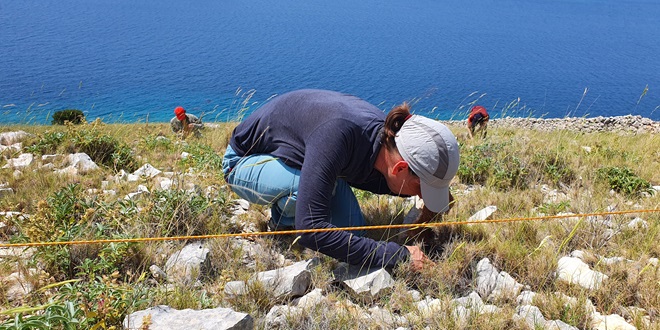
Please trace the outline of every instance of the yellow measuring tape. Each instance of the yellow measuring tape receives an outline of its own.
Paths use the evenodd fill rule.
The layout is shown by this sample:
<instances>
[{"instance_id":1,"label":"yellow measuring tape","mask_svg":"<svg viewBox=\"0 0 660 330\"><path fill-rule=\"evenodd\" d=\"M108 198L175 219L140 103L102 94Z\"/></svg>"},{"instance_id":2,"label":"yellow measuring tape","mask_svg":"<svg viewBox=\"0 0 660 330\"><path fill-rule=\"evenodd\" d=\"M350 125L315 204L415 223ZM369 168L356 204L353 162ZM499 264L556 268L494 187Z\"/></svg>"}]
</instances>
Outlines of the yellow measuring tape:
<instances>
[{"instance_id":1,"label":"yellow measuring tape","mask_svg":"<svg viewBox=\"0 0 660 330\"><path fill-rule=\"evenodd\" d=\"M55 246L64 245L101 244L114 243L137 242L169 241L180 240L194 240L224 238L239 237L252 237L276 235L284 235L325 232L342 231L353 231L387 229L402 229L407 228L412 229L471 224L481 224L546 220L577 217L580 218L594 216L616 215L636 213L653 213L660 212L660 209L646 209L644 210L634 210L591 213L530 217L497 219L480 221L432 222L420 224L402 224L378 225L351 227L338 227L311 229L289 230L266 232L240 233L205 235L163 237L141 238L132 238L89 240L44 242L14 243L0 244L0 248L21 247Z\"/></svg>"}]
</instances>

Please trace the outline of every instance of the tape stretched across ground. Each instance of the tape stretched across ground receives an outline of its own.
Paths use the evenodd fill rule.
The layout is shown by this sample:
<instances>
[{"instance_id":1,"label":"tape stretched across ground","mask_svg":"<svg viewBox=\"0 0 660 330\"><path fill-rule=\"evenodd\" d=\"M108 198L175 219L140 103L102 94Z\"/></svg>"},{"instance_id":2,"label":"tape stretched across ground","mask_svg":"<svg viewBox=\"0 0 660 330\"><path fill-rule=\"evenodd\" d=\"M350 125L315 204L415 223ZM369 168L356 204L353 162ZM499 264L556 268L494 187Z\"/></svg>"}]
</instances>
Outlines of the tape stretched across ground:
<instances>
[{"instance_id":1,"label":"tape stretched across ground","mask_svg":"<svg viewBox=\"0 0 660 330\"><path fill-rule=\"evenodd\" d=\"M646 209L642 210L633 210L560 215L517 218L495 219L491 220L475 221L433 222L418 224L402 224L380 225L352 227L339 227L312 229L292 230L265 232L241 233L206 235L162 237L109 239L70 241L38 242L22 243L4 243L0 244L0 248L52 246L69 245L96 244L148 242L159 241L190 240L213 239L221 238L242 237L250 237L297 234L321 232L342 231L353 231L387 229L412 229L471 224L504 223L510 222L533 221L550 220L576 217L580 218L593 216L618 215L636 213L660 213L660 209Z\"/></svg>"}]
</instances>

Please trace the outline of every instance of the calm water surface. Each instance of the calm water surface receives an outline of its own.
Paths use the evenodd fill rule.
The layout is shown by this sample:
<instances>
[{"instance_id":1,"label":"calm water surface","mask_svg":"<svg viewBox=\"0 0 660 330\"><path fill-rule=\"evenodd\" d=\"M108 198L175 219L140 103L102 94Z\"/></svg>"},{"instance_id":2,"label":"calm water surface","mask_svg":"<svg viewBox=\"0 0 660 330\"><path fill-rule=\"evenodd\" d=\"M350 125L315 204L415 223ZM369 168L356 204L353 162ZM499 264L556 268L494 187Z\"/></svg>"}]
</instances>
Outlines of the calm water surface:
<instances>
[{"instance_id":1,"label":"calm water surface","mask_svg":"<svg viewBox=\"0 0 660 330\"><path fill-rule=\"evenodd\" d=\"M173 108L179 104L208 121L232 120L242 113L252 111L273 95L300 88L335 89L362 97L386 110L405 100L414 103L413 111L441 119L464 119L466 110L475 102L486 106L494 117L507 116L563 117L634 114L660 121L660 2L636 0L481 0L467 1L451 0L277 1L255 0L230 1L124 0L7 0L0 2L0 123L49 123L52 112L68 108L82 109L90 120L99 117L109 122L166 121L173 116Z\"/></svg>"}]
</instances>

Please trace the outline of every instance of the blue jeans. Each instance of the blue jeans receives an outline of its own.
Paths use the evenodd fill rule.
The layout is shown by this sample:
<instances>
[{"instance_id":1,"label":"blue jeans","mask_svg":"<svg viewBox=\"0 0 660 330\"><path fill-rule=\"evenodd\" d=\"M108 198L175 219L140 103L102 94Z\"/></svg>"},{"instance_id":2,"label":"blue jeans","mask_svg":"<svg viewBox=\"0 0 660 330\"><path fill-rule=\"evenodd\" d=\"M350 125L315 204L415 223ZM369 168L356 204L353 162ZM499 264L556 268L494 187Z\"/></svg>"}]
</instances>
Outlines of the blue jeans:
<instances>
[{"instance_id":1,"label":"blue jeans","mask_svg":"<svg viewBox=\"0 0 660 330\"><path fill-rule=\"evenodd\" d=\"M289 167L276 157L268 154L258 154L241 157L236 154L231 147L227 146L223 161L223 171L227 182L236 194L254 204L271 205L271 219L269 225L272 229L291 229L295 227L295 216L296 204L300 175L300 170ZM341 179L337 179L331 202L331 214L330 223L337 227L352 227L365 225L365 221L356 198L349 184ZM351 232L361 236L364 232Z\"/></svg>"}]
</instances>

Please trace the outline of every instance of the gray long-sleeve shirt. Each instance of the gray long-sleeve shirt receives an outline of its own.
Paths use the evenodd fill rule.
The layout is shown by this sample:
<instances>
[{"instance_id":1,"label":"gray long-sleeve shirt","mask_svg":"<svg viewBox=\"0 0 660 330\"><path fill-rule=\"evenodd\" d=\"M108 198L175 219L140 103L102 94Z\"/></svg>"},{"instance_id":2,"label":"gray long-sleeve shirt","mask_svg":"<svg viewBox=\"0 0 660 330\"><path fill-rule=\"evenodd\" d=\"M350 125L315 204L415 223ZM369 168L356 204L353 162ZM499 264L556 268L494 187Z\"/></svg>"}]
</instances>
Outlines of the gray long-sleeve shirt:
<instances>
[{"instance_id":1,"label":"gray long-sleeve shirt","mask_svg":"<svg viewBox=\"0 0 660 330\"><path fill-rule=\"evenodd\" d=\"M381 145L381 134L386 114L375 106L354 96L323 90L297 90L274 98L249 116L235 128L229 143L238 156L260 153L267 153L279 158L291 167L301 169L300 180L296 206L296 229L325 228L334 226L329 222L332 193L336 179L342 178L354 187L380 194L394 194L389 189L383 175L373 168ZM344 231L301 234L300 244L351 264L390 267L410 257L407 249L393 242L383 242L356 236Z\"/></svg>"},{"instance_id":2,"label":"gray long-sleeve shirt","mask_svg":"<svg viewBox=\"0 0 660 330\"><path fill-rule=\"evenodd\" d=\"M198 131L204 127L204 126L201 120L197 116L190 114L184 114L187 116L189 124L193 124L193 129L194 131ZM173 117L170 122L171 127L173 132L175 133L179 132L183 130L183 126L182 122L177 119L177 117Z\"/></svg>"}]
</instances>

